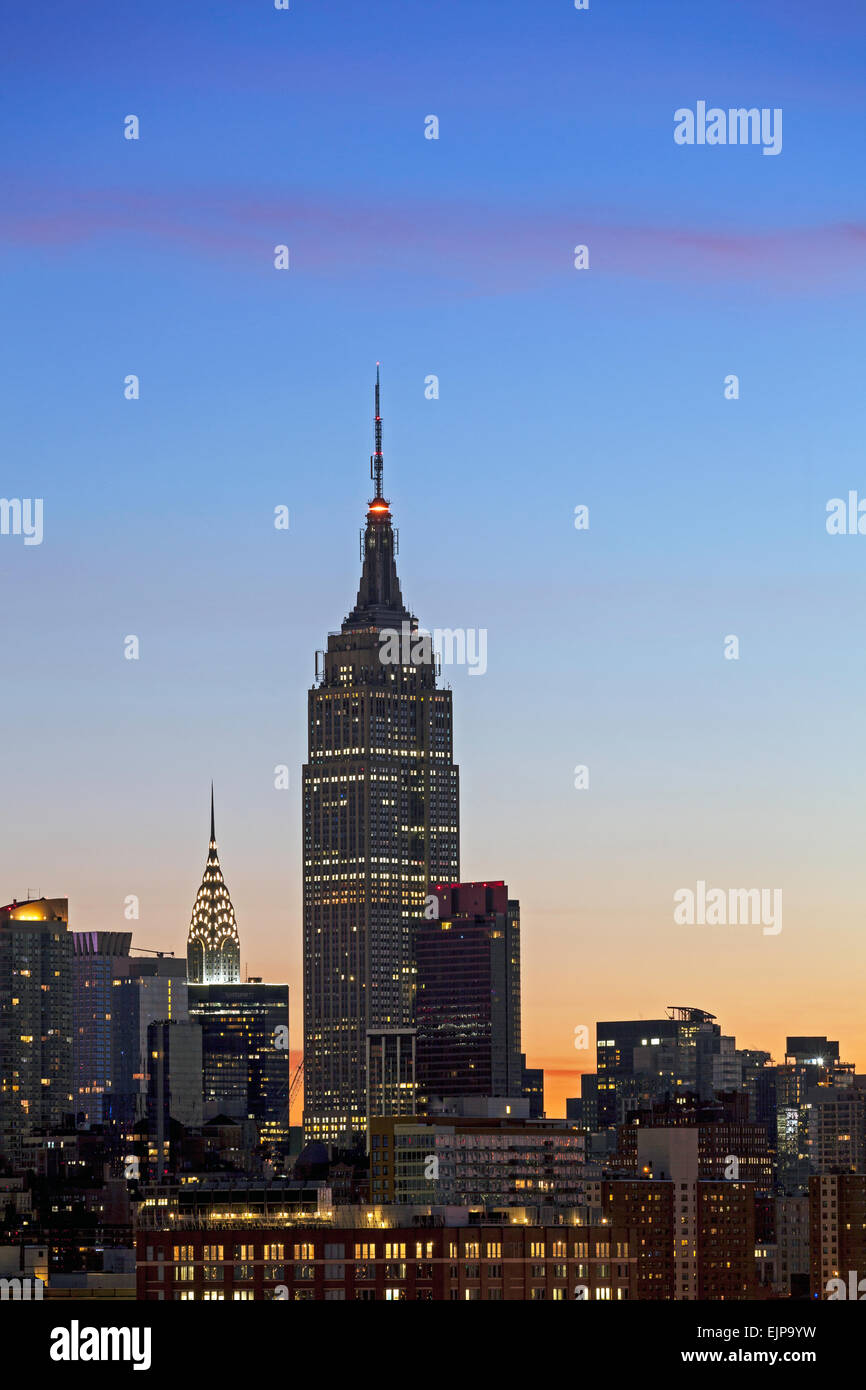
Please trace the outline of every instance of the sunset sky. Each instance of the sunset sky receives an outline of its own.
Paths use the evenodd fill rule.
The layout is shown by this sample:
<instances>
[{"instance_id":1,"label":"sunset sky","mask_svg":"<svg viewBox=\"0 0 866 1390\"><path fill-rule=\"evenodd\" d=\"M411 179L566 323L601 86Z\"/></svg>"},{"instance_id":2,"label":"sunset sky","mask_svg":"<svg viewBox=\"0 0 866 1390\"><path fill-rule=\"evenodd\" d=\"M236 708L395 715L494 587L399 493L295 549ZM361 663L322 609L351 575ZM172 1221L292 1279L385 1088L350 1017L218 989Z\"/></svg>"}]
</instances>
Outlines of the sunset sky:
<instances>
[{"instance_id":1,"label":"sunset sky","mask_svg":"<svg viewBox=\"0 0 866 1390\"><path fill-rule=\"evenodd\" d=\"M182 952L207 849L211 777L222 865L236 910L245 972L291 983L292 1041L301 1040L300 777L314 655L355 602L372 441L372 379L382 361L385 485L399 531L402 594L425 627L487 629L487 674L453 670L455 757L461 767L462 878L504 878L522 907L524 1051L547 1072L547 1114L559 1114L595 1055L574 1049L574 1028L608 1018L658 1017L670 1003L705 1007L741 1045L783 1053L785 1034L829 1034L866 1070L863 708L866 536L828 536L827 501L865 490L862 326L866 285L866 11L847 0L744 0L722 7L681 0L516 3L292 0L288 13L263 0L96 4L20 6L5 20L2 407L2 496L44 499L44 543L0 535L4 719L0 898L68 895L73 929L121 929L126 896L141 899L136 944ZM674 110L707 105L783 109L783 152L674 144ZM703 880L712 887L782 889L784 927L676 925L672 895ZM274 245L290 246L291 269L274 270ZM574 270L574 245L589 245L590 269ZM140 140L122 138L126 115L140 117ZM124 378L139 375L141 399L124 399ZM277 505L290 507L290 530L273 529ZM137 663L122 655L128 634L141 640ZM577 505L590 507L589 531L573 527ZM589 766L589 789L574 789L575 765ZM290 767L289 791L273 788L279 764ZM739 637L740 660L724 659L727 636ZM734 373L741 398L725 400L725 377ZM439 117L439 140L424 139L429 114Z\"/></svg>"}]
</instances>

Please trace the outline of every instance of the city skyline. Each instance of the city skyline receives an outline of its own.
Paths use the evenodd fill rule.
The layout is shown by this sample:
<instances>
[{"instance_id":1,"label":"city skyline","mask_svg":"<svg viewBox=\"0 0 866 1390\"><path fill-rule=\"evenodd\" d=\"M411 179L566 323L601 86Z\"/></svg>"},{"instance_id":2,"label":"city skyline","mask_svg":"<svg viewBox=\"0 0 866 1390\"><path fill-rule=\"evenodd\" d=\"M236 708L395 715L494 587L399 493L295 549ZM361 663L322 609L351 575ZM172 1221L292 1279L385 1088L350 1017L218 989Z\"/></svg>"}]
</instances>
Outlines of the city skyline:
<instances>
[{"instance_id":1,"label":"city skyline","mask_svg":"<svg viewBox=\"0 0 866 1390\"><path fill-rule=\"evenodd\" d=\"M9 25L25 57L8 84L11 109L41 108L6 150L8 205L0 249L15 269L2 362L10 399L3 426L6 495L45 499L43 544L0 536L6 646L7 774L16 799L0 848L2 895L67 895L74 930L133 930L137 943L182 954L200 867L203 798L214 777L242 947L241 972L286 981L301 1000L300 774L312 654L355 594L357 521L366 503L370 370L380 357L387 396L389 489L401 528L401 584L423 626L487 631L486 674L453 668L455 756L462 775L461 877L504 879L522 904L524 1043L530 1065L544 1066L554 1112L593 1060L574 1050L574 1027L659 1011L678 998L713 1011L741 1044L782 1054L786 1034L834 1032L849 1057L865 1055L866 1029L846 982L863 969L862 795L854 753L866 673L857 626L864 596L862 537L827 533L827 502L864 493L857 320L863 292L862 66L866 21L853 7L761 2L727 26L690 5L663 0L650 8L540 11L527 49L524 17L506 6L444 4L436 22L387 2L377 29L351 4L279 15L209 7L208 24L156 2L140 43L107 4L83 28L71 14L14 14ZM702 101L785 110L783 151L678 147L673 113ZM674 894L698 886L783 892L784 929L676 923ZM293 256L287 275L273 269L273 247L285 241ZM140 115L141 140L123 140L126 113ZM140 661L124 660L125 635L140 637ZM590 270L574 269L576 244L590 246ZM439 115L440 139L424 139L427 113ZM740 376L740 399L724 399L727 374ZM123 397L128 374L140 377L140 400ZM739 661L723 656L728 634L740 636ZM590 507L589 530L574 529L576 506ZM279 505L291 512L287 532L272 526ZM128 895L139 898L139 920L123 918ZM274 788L275 766L289 768L289 788ZM300 1008L292 1009L293 1049L300 1048Z\"/></svg>"}]
</instances>

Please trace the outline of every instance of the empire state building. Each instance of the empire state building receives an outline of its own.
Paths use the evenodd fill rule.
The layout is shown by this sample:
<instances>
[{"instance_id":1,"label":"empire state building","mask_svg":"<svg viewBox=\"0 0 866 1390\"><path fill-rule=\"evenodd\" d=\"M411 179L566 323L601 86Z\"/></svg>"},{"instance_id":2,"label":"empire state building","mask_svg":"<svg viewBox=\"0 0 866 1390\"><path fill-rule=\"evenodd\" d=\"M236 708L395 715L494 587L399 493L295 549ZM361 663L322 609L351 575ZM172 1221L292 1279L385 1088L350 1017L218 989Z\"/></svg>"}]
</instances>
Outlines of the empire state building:
<instances>
[{"instance_id":1,"label":"empire state building","mask_svg":"<svg viewBox=\"0 0 866 1390\"><path fill-rule=\"evenodd\" d=\"M304 936L304 1127L307 1140L343 1141L367 1127L369 1033L408 1030L412 1023L413 932L423 913L430 882L459 879L458 769L453 763L451 690L437 687L436 661L428 642L411 640L419 624L403 603L396 565L397 538L384 488L378 369L375 394L375 451L370 464L376 492L368 507L362 543L363 563L357 601L338 632L331 633L308 700L308 760L303 770Z\"/></svg>"}]
</instances>

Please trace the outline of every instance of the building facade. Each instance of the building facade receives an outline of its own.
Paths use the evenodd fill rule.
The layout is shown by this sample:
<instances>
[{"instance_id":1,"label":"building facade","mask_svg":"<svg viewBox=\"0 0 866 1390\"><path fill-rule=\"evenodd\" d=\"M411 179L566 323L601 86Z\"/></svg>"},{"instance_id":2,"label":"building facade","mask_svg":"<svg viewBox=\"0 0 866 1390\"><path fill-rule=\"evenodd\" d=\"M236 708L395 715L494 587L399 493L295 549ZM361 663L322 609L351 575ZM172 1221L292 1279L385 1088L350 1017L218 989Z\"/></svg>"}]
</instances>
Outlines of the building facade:
<instances>
[{"instance_id":1,"label":"building facade","mask_svg":"<svg viewBox=\"0 0 866 1390\"><path fill-rule=\"evenodd\" d=\"M308 700L308 758L303 770L304 1126L307 1139L336 1141L366 1130L367 1094L366 1062L369 1030L412 1027L412 931L423 913L430 881L456 879L459 871L458 771L453 762L451 692L438 686L435 656L402 599L396 566L397 537L382 486L381 422L377 379L375 416L376 448L370 468L376 483L362 538L362 572L357 601L338 632L331 633Z\"/></svg>"},{"instance_id":2,"label":"building facade","mask_svg":"<svg viewBox=\"0 0 866 1390\"><path fill-rule=\"evenodd\" d=\"M411 1120L391 1117L371 1119L371 1200L386 1203L429 1203L490 1209L533 1203L572 1208L581 1205L584 1197L584 1138L564 1122L512 1117L486 1120L423 1116Z\"/></svg>"},{"instance_id":3,"label":"building facade","mask_svg":"<svg viewBox=\"0 0 866 1390\"><path fill-rule=\"evenodd\" d=\"M20 1159L22 1138L41 1129L60 1128L73 1111L72 1028L72 935L68 929L68 900L42 898L21 903L14 902L0 910L0 1156L14 1167Z\"/></svg>"},{"instance_id":4,"label":"building facade","mask_svg":"<svg viewBox=\"0 0 866 1390\"><path fill-rule=\"evenodd\" d=\"M212 786L210 840L204 874L193 906L187 945L188 978L190 982L208 984L230 984L240 982L240 945L234 909L221 869L215 833L213 788Z\"/></svg>"},{"instance_id":5,"label":"building facade","mask_svg":"<svg viewBox=\"0 0 866 1390\"><path fill-rule=\"evenodd\" d=\"M519 902L510 899L504 881L432 884L429 892L435 900L435 916L420 923L415 933L417 1058L418 1095L423 1107L434 1097L469 1095L515 1097L523 1095L524 1079L521 1051L520 946Z\"/></svg>"},{"instance_id":6,"label":"building facade","mask_svg":"<svg viewBox=\"0 0 866 1390\"><path fill-rule=\"evenodd\" d=\"M723 1037L713 1015L701 1009L688 1006L670 1006L664 1019L601 1022L597 1026L597 1123L600 1128L616 1125L626 1118L628 1110L644 1107L655 1099L689 1090L703 1100L711 1099L715 1088L727 1089L738 1083L734 1039Z\"/></svg>"},{"instance_id":7,"label":"building facade","mask_svg":"<svg viewBox=\"0 0 866 1390\"><path fill-rule=\"evenodd\" d=\"M860 1302L866 1294L866 1174L813 1175L809 1181L810 1252L810 1281L812 1297L821 1300L855 1299Z\"/></svg>"},{"instance_id":8,"label":"building facade","mask_svg":"<svg viewBox=\"0 0 866 1390\"><path fill-rule=\"evenodd\" d=\"M112 982L128 973L132 932L72 932L73 1040L72 1056L74 1105L77 1123L88 1125L101 1125L106 1117L104 1098L111 1090L113 1082L113 1010L115 999Z\"/></svg>"},{"instance_id":9,"label":"building facade","mask_svg":"<svg viewBox=\"0 0 866 1390\"><path fill-rule=\"evenodd\" d=\"M202 1083L203 1119L223 1114L235 1119L249 1119L255 1122L261 1141L282 1148L289 1142L289 991L287 985L253 981L233 984L188 984L188 1017L202 1029Z\"/></svg>"},{"instance_id":10,"label":"building facade","mask_svg":"<svg viewBox=\"0 0 866 1390\"><path fill-rule=\"evenodd\" d=\"M474 1223L465 1212L434 1213L396 1208L390 1213L372 1210L346 1214L337 1209L331 1222L287 1224L244 1230L228 1225L181 1226L175 1231L140 1231L137 1240L138 1299L170 1301L352 1301L626 1301L636 1298L638 1262L627 1229L616 1226L536 1225L529 1213L514 1223Z\"/></svg>"},{"instance_id":11,"label":"building facade","mask_svg":"<svg viewBox=\"0 0 866 1390\"><path fill-rule=\"evenodd\" d=\"M127 976L114 978L112 985L112 1088L103 1103L104 1116L118 1135L125 1135L131 1140L133 1127L146 1119L151 1056L148 1041L148 1027L155 1022L184 1021L188 1019L186 964L183 960L161 955L151 958L130 958Z\"/></svg>"},{"instance_id":12,"label":"building facade","mask_svg":"<svg viewBox=\"0 0 866 1390\"><path fill-rule=\"evenodd\" d=\"M198 1024L188 1021L154 1022L148 1026L149 1069L147 1102L149 1161L150 1171L158 1181L171 1167L172 1125L188 1128L200 1127L202 1123L202 1030Z\"/></svg>"}]
</instances>

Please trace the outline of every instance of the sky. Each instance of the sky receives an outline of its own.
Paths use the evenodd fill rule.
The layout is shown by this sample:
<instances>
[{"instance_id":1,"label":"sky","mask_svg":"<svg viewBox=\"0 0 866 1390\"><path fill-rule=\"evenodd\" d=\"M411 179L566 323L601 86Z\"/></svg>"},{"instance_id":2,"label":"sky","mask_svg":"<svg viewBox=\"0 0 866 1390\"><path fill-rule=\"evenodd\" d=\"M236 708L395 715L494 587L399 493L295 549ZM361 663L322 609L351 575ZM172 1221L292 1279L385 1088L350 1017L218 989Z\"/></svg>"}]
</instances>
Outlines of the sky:
<instances>
[{"instance_id":1,"label":"sky","mask_svg":"<svg viewBox=\"0 0 866 1390\"><path fill-rule=\"evenodd\" d=\"M461 781L461 877L505 879L522 907L523 1043L530 1064L546 1068L548 1113L559 1115L595 1056L574 1044L598 1020L661 1016L668 1004L704 1007L743 1045L783 1054L786 1034L827 1034L866 1069L862 755L866 536L827 534L827 501L866 491L862 378L866 235L864 84L866 12L855 0L738 0L724 7L669 0L432 3L224 0L74 7L51 0L4 17L2 148L2 496L43 500L43 543L0 533L4 721L0 898L68 895L73 929L134 929L137 944L181 953L206 856L211 777L221 860L238 918L244 972L291 983L293 1046L301 1042L300 778L314 656L354 603L372 447L372 379L381 360L386 490L399 531L402 593L425 627L487 630L487 672L449 667ZM782 109L782 150L674 143L675 111L706 106ZM783 928L676 923L673 894L697 885L782 891ZM274 268L275 246L289 247L289 270ZM289 530L274 528L275 507L289 508ZM128 115L139 117L139 139L123 138Z\"/></svg>"}]
</instances>

